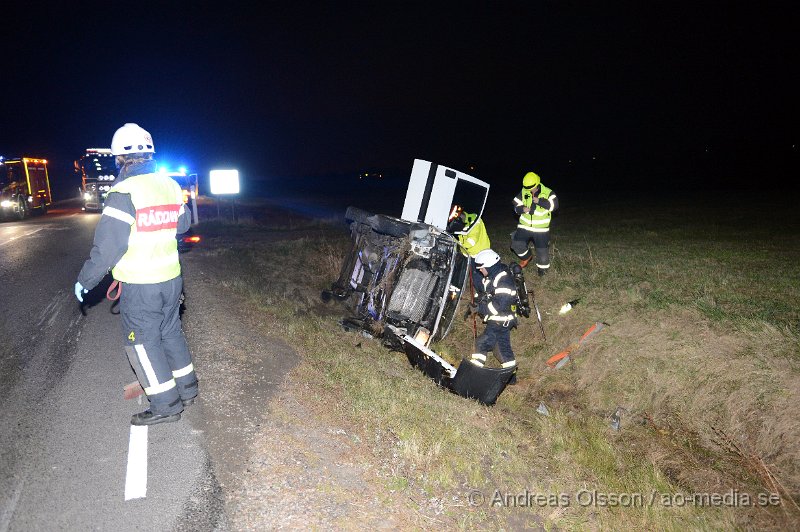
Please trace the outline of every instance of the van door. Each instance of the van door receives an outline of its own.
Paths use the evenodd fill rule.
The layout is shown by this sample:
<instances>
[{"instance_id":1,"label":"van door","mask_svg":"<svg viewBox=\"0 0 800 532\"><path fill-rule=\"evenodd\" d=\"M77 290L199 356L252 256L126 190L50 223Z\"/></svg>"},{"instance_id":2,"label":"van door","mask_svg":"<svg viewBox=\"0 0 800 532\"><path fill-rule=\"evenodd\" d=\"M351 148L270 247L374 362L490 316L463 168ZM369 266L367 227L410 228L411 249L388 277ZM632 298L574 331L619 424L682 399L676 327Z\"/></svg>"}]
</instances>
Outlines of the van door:
<instances>
[{"instance_id":1,"label":"van door","mask_svg":"<svg viewBox=\"0 0 800 532\"><path fill-rule=\"evenodd\" d=\"M413 222L424 222L444 231L447 225L449 214L454 203L461 205L465 212L474 213L480 218L488 196L489 184L462 172L432 162L416 159L413 165L401 218Z\"/></svg>"}]
</instances>

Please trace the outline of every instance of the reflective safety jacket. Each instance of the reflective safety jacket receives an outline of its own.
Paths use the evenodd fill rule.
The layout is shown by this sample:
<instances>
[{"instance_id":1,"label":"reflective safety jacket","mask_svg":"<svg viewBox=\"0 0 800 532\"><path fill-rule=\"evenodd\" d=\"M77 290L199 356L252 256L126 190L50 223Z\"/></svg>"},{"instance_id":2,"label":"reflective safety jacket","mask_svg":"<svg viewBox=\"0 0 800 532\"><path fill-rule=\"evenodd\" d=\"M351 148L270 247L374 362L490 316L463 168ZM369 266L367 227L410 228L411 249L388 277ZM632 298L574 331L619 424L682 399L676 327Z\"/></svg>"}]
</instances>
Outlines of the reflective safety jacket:
<instances>
[{"instance_id":1,"label":"reflective safety jacket","mask_svg":"<svg viewBox=\"0 0 800 532\"><path fill-rule=\"evenodd\" d=\"M180 188L176 182L168 176L155 173L155 161L149 161L145 164L123 169L119 177L121 181L110 190L99 222L95 231L93 248L78 277L78 281L87 289L95 287L112 268L114 278L123 282L141 284L151 284L163 282L179 276L181 272L177 249L176 233L182 233L189 229L191 221L189 212L185 209Z\"/></svg>"},{"instance_id":2,"label":"reflective safety jacket","mask_svg":"<svg viewBox=\"0 0 800 532\"><path fill-rule=\"evenodd\" d=\"M491 247L489 238L484 224L481 218L476 221L477 214L466 214L466 219L465 226L468 227L474 223L469 231L464 234L458 234L458 240L463 254L467 255L474 258L478 253Z\"/></svg>"},{"instance_id":3,"label":"reflective safety jacket","mask_svg":"<svg viewBox=\"0 0 800 532\"><path fill-rule=\"evenodd\" d=\"M109 193L117 192L129 195L136 211L131 224L127 251L112 270L113 277L121 282L140 284L155 284L175 278L181 274L176 238L178 219L184 206L181 188L171 177L156 173L151 173L131 177L113 186Z\"/></svg>"},{"instance_id":4,"label":"reflective safety jacket","mask_svg":"<svg viewBox=\"0 0 800 532\"><path fill-rule=\"evenodd\" d=\"M505 326L514 326L516 322L516 316L514 309L517 299L516 283L505 265L500 262L488 269L488 276L484 277L483 284L486 295L479 303L478 312L483 318L483 322L499 322Z\"/></svg>"},{"instance_id":5,"label":"reflective safety jacket","mask_svg":"<svg viewBox=\"0 0 800 532\"><path fill-rule=\"evenodd\" d=\"M558 201L554 192L540 183L540 190L538 196L538 204L533 203L533 196L531 191L523 188L519 194L513 199L515 211L520 215L517 228L533 232L548 232L551 218L551 213L558 208ZM524 207L531 208L529 213L524 213Z\"/></svg>"}]
</instances>

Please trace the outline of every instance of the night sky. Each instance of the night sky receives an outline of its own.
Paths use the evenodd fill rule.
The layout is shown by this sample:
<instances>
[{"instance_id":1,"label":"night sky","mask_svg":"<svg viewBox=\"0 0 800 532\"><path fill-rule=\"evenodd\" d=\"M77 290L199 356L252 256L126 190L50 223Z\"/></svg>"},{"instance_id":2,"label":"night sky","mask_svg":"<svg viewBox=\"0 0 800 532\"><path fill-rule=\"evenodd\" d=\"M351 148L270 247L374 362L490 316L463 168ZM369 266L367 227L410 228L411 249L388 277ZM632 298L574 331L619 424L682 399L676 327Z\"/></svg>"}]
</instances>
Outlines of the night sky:
<instances>
[{"instance_id":1,"label":"night sky","mask_svg":"<svg viewBox=\"0 0 800 532\"><path fill-rule=\"evenodd\" d=\"M678 182L685 188L742 185L776 186L797 175L800 114L797 109L800 12L796 3L555 2L438 3L428 2L313 3L307 2L261 3L216 2L212 8L195 3L143 2L112 10L113 1L77 9L71 1L52 5L35 2L15 13L4 8L0 154L47 156L55 189L77 187L71 164L87 147L107 147L115 128L133 121L152 132L159 161L186 165L204 177L213 167L237 167L250 186L348 186L360 171L378 171L404 182L416 157L464 170L496 186L517 188L524 172L535 169L555 189L629 188L647 190Z\"/></svg>"}]
</instances>

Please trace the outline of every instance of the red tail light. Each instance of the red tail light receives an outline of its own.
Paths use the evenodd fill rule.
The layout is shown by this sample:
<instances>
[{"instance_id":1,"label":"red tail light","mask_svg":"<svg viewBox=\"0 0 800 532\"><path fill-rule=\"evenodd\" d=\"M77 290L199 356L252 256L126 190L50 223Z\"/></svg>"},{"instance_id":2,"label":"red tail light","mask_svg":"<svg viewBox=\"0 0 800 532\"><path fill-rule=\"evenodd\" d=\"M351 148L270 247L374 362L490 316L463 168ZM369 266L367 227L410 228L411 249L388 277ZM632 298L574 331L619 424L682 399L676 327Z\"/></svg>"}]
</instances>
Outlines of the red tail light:
<instances>
[{"instance_id":1,"label":"red tail light","mask_svg":"<svg viewBox=\"0 0 800 532\"><path fill-rule=\"evenodd\" d=\"M200 241L200 237L195 235L193 236L186 237L182 240L187 243L199 243Z\"/></svg>"}]
</instances>

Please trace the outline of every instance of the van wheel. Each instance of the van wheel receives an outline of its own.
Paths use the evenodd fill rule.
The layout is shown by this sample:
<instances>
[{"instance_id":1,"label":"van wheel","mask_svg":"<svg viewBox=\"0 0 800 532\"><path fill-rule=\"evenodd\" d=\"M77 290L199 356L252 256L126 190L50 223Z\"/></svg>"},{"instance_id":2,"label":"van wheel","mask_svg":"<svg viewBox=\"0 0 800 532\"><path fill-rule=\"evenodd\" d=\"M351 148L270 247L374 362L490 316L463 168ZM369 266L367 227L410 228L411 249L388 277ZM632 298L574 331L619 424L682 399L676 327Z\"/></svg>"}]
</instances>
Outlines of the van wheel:
<instances>
[{"instance_id":1,"label":"van wheel","mask_svg":"<svg viewBox=\"0 0 800 532\"><path fill-rule=\"evenodd\" d=\"M409 234L410 224L399 219L382 214L378 214L371 217L368 222L374 231L383 234L397 237L401 237Z\"/></svg>"},{"instance_id":2,"label":"van wheel","mask_svg":"<svg viewBox=\"0 0 800 532\"><path fill-rule=\"evenodd\" d=\"M366 211L356 207L349 206L346 211L345 218L347 222L367 223L366 221L372 214Z\"/></svg>"}]
</instances>

